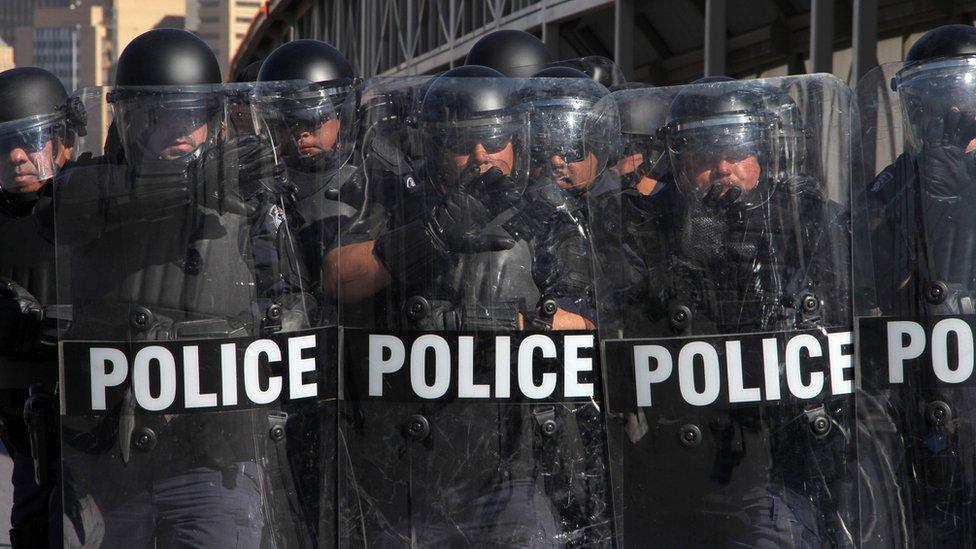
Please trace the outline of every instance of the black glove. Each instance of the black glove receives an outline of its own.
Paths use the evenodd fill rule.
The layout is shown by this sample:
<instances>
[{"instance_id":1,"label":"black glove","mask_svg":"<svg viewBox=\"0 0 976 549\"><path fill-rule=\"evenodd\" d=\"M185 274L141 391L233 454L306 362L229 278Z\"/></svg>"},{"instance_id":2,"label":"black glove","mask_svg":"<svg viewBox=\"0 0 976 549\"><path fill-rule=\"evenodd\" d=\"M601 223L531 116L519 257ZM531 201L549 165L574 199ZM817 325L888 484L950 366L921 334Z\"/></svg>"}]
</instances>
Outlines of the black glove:
<instances>
[{"instance_id":1,"label":"black glove","mask_svg":"<svg viewBox=\"0 0 976 549\"><path fill-rule=\"evenodd\" d=\"M485 226L495 217L487 206L474 193L486 187L485 176L492 171L481 174L476 167L471 167L462 172L458 184L426 215L385 232L376 238L375 253L392 275L408 283L419 282L431 272L430 268L438 269L449 260L449 253L474 253L506 250L512 248L516 242L510 236L485 234Z\"/></svg>"},{"instance_id":2,"label":"black glove","mask_svg":"<svg viewBox=\"0 0 976 549\"><path fill-rule=\"evenodd\" d=\"M6 277L0 277L0 352L19 354L28 354L34 352L38 343L41 325L44 316L41 304L23 287Z\"/></svg>"},{"instance_id":3,"label":"black glove","mask_svg":"<svg viewBox=\"0 0 976 549\"><path fill-rule=\"evenodd\" d=\"M968 189L970 193L976 191L976 166L973 155L966 153L967 144L976 136L976 114L969 112L950 111L941 117L933 117L926 128L920 158L920 170L923 189L931 196L937 198L957 198L964 194Z\"/></svg>"},{"instance_id":4,"label":"black glove","mask_svg":"<svg viewBox=\"0 0 976 549\"><path fill-rule=\"evenodd\" d=\"M524 193L520 193L515 215L504 224L504 229L516 238L527 238L538 235L549 223L550 219L559 211L565 211L571 214L572 208L567 199L565 191L561 190L552 180L546 179L531 185Z\"/></svg>"},{"instance_id":5,"label":"black glove","mask_svg":"<svg viewBox=\"0 0 976 549\"><path fill-rule=\"evenodd\" d=\"M448 251L460 253L472 253L507 250L515 246L515 241L507 235L490 235L484 233L485 227L502 210L509 206L503 202L509 197L506 190L494 191L491 195L487 189L494 183L499 183L499 187L504 187L505 176L495 167L481 175L477 167L469 167L462 172L457 186L449 192L441 204L436 207L429 221L433 233L442 240Z\"/></svg>"},{"instance_id":6,"label":"black glove","mask_svg":"<svg viewBox=\"0 0 976 549\"><path fill-rule=\"evenodd\" d=\"M201 156L189 165L187 175L193 185L196 203L209 208L246 214L250 210L243 204L257 192L263 190L280 193L287 181L283 169L275 160L273 147L266 138L248 134L234 137L209 147Z\"/></svg>"}]
</instances>

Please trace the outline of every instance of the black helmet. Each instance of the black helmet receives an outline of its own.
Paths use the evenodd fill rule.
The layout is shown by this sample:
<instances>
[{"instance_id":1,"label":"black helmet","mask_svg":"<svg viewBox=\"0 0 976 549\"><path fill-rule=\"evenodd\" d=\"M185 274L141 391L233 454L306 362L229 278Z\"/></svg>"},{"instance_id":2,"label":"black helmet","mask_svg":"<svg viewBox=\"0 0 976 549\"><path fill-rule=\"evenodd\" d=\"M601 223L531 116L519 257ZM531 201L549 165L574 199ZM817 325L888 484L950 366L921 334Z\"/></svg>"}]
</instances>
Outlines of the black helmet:
<instances>
[{"instance_id":1,"label":"black helmet","mask_svg":"<svg viewBox=\"0 0 976 549\"><path fill-rule=\"evenodd\" d=\"M85 126L84 111L76 97L70 100L64 87L58 78L46 70L35 67L22 67L0 72L0 155L5 156L17 148L30 157L36 171L34 180L45 180L53 176L57 169L56 158L61 146L70 143L76 133L84 134ZM0 189L17 186L7 172L7 162L0 164ZM38 156L34 154L45 149L51 143L51 154Z\"/></svg>"},{"instance_id":2,"label":"black helmet","mask_svg":"<svg viewBox=\"0 0 976 549\"><path fill-rule=\"evenodd\" d=\"M976 55L976 26L961 24L953 24L938 27L929 31L917 40L905 57L905 62L912 63L944 57L955 57L967 55Z\"/></svg>"},{"instance_id":3,"label":"black helmet","mask_svg":"<svg viewBox=\"0 0 976 549\"><path fill-rule=\"evenodd\" d=\"M799 170L803 157L805 138L796 104L783 90L758 82L735 82L719 81L714 83L690 85L674 98L669 106L665 133L671 162L679 187L687 190L696 188L693 182L695 173L719 158L736 159L754 156L761 167L759 192L748 196L743 195L742 203L747 206L758 204L766 199L775 183L796 174Z\"/></svg>"},{"instance_id":4,"label":"black helmet","mask_svg":"<svg viewBox=\"0 0 976 549\"><path fill-rule=\"evenodd\" d=\"M357 83L352 65L342 53L328 43L312 39L302 39L285 43L274 50L263 62L257 78L258 82L303 81L312 85L288 96L276 92L262 100L259 104L266 119L278 118L279 122L293 128L293 133L316 123L322 124L333 118L339 121L339 135L332 150L327 153L302 156L299 164L293 166L308 170L331 169L345 162L350 156L358 133L357 98L355 91Z\"/></svg>"},{"instance_id":5,"label":"black helmet","mask_svg":"<svg viewBox=\"0 0 976 549\"><path fill-rule=\"evenodd\" d=\"M499 30L489 33L480 39L473 45L466 58L465 65L480 65L494 69L509 77L518 78L529 77L552 62L551 55L541 40L529 33L518 30Z\"/></svg>"},{"instance_id":6,"label":"black helmet","mask_svg":"<svg viewBox=\"0 0 976 549\"><path fill-rule=\"evenodd\" d=\"M126 46L120 55L116 64L115 87L142 86L161 86L217 84L222 81L218 62L213 52L206 43L190 32L178 29L154 29L137 36Z\"/></svg>"},{"instance_id":7,"label":"black helmet","mask_svg":"<svg viewBox=\"0 0 976 549\"><path fill-rule=\"evenodd\" d=\"M551 64L552 67L566 67L576 69L583 73L589 78L608 88L620 85L626 82L624 75L617 65L610 59L600 56L587 56L584 57L559 61Z\"/></svg>"},{"instance_id":8,"label":"black helmet","mask_svg":"<svg viewBox=\"0 0 976 549\"><path fill-rule=\"evenodd\" d=\"M942 137L926 135L936 127L930 123L935 119L942 119L953 111L976 114L976 30L973 26L957 24L939 27L924 34L911 48L905 58L906 65L891 79L891 89L897 91L900 98L904 117L908 124L909 134L915 143ZM966 135L959 138L967 142L976 136Z\"/></svg>"},{"instance_id":9,"label":"black helmet","mask_svg":"<svg viewBox=\"0 0 976 549\"><path fill-rule=\"evenodd\" d=\"M525 83L519 93L521 108L530 113L531 125L531 145L532 157L537 165L548 163L553 156L559 156L569 163L581 161L590 153L594 154L601 169L613 158L618 128L615 109L606 88L578 69L565 66L555 66L541 70Z\"/></svg>"},{"instance_id":10,"label":"black helmet","mask_svg":"<svg viewBox=\"0 0 976 549\"><path fill-rule=\"evenodd\" d=\"M446 170L444 160L452 153L459 155L470 153L479 143L489 152L500 150L512 143L515 163L523 162L526 156L521 149L524 145L527 128L525 113L513 108L514 81L495 70L487 67L468 65L449 70L435 79L426 91L420 107L418 129L430 153L427 157L435 159L434 167L442 172ZM511 172L521 171L522 166L516 164L508 167Z\"/></svg>"},{"instance_id":11,"label":"black helmet","mask_svg":"<svg viewBox=\"0 0 976 549\"><path fill-rule=\"evenodd\" d=\"M326 42L312 39L300 39L283 44L274 50L261 65L258 80L263 82L272 81L299 80L326 85L347 86L352 84L355 78L354 69L346 57L338 50Z\"/></svg>"},{"instance_id":12,"label":"black helmet","mask_svg":"<svg viewBox=\"0 0 976 549\"><path fill-rule=\"evenodd\" d=\"M122 52L117 63L115 88L108 94L107 101L111 104L127 162L134 164L155 160L188 162L200 155L204 147L215 142L220 126L220 114L225 102L214 90L221 82L219 66L212 50L201 40L190 32L174 29L155 29L142 34L131 41ZM173 157L149 146L155 136L161 135L158 127L170 132L177 123L186 129L207 125L207 137L190 151Z\"/></svg>"},{"instance_id":13,"label":"black helmet","mask_svg":"<svg viewBox=\"0 0 976 549\"><path fill-rule=\"evenodd\" d=\"M667 168L667 151L661 131L666 124L668 112L668 103L662 95L647 92L654 86L644 85L640 87L628 87L612 92L616 104L620 121L620 131L621 135L619 157L642 154L643 162L630 178L636 181L646 175L654 179L660 179Z\"/></svg>"}]
</instances>

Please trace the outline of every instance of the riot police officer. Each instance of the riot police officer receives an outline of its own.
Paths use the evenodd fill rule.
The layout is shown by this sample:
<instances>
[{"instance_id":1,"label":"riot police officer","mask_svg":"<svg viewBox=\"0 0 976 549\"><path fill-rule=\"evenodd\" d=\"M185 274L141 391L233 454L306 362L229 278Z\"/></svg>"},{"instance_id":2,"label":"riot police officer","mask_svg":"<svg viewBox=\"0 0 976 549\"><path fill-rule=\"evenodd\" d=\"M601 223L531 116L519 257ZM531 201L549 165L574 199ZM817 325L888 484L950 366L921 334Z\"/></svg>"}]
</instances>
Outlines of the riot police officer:
<instances>
[{"instance_id":1,"label":"riot police officer","mask_svg":"<svg viewBox=\"0 0 976 549\"><path fill-rule=\"evenodd\" d=\"M334 246L340 226L353 216L363 200L361 196L351 196L359 186L350 180L360 177L356 166L349 163L357 132L357 84L353 67L341 52L325 42L304 39L286 43L274 50L262 64L257 80L262 83L299 80L311 84L306 88L276 92L270 87L261 89L256 105L260 115L282 143L289 181L297 190L297 211L300 216L299 239L305 251L311 287L321 289L323 263L326 252Z\"/></svg>"},{"instance_id":2,"label":"riot police officer","mask_svg":"<svg viewBox=\"0 0 976 549\"><path fill-rule=\"evenodd\" d=\"M264 336L303 325L305 300L294 292L302 287L296 260L283 251L292 250L282 223L287 204L278 197L279 184L267 139L242 134L224 138L224 121L235 94L223 87L215 54L197 37L182 30L158 29L137 36L122 52L116 67L116 85L106 96L112 107L126 163L120 165L107 158L74 167L59 177L55 194L57 242L71 250L70 277L73 317L68 339L122 341L124 347L141 341L170 342L251 336ZM288 471L278 458L282 414L264 408L196 413L190 409L159 415L147 413L135 379L104 412L70 410L64 417L65 489L97 505L102 524L71 533L83 543L138 547L193 545L213 547L259 547L279 538L276 528L302 532L290 504L273 493L283 483L270 475ZM83 365L66 359L64 391L71 395Z\"/></svg>"},{"instance_id":3,"label":"riot police officer","mask_svg":"<svg viewBox=\"0 0 976 549\"><path fill-rule=\"evenodd\" d=\"M492 31L478 40L471 48L465 60L466 65L483 66L494 69L509 77L516 78L528 78L553 62L552 56L542 41L533 35L524 31L511 29Z\"/></svg>"},{"instance_id":4,"label":"riot police officer","mask_svg":"<svg viewBox=\"0 0 976 549\"><path fill-rule=\"evenodd\" d=\"M84 122L58 78L41 68L23 67L0 73L0 215L2 247L0 259L4 288L2 313L3 369L2 439L13 460L14 505L11 514L11 542L14 547L53 547L61 545L61 505L56 405L52 396L57 378L56 351L58 316L54 247L40 236L32 211L37 201L50 194L50 180L71 158L77 132L84 133ZM33 385L34 394L28 403L28 387Z\"/></svg>"},{"instance_id":5,"label":"riot police officer","mask_svg":"<svg viewBox=\"0 0 976 549\"><path fill-rule=\"evenodd\" d=\"M674 182L651 198L629 188L598 200L591 211L597 257L599 319L609 372L608 382L611 422L612 477L623 513L623 545L636 546L651 536L663 545L704 547L765 544L778 547L816 547L854 544L849 532L856 526L853 449L847 436L853 422L851 399L826 393L795 399L730 407L719 401L693 403L687 386L666 378L652 388L653 400L633 400L644 384L624 374L633 367L641 371L633 338L650 338L663 349L681 349L688 337L720 343L722 335L848 328L847 210L827 198L826 184L818 179L820 158L807 156L810 127L801 125L789 82L721 82L686 86L675 95L652 88L627 92L644 94L648 104L669 104L664 132ZM832 81L814 87L842 86Z\"/></svg>"},{"instance_id":6,"label":"riot police officer","mask_svg":"<svg viewBox=\"0 0 976 549\"><path fill-rule=\"evenodd\" d=\"M632 90L645 89L652 86L638 85L634 87L616 89L613 93L620 120L620 148L616 162L616 169L621 181L621 187L634 189L641 195L649 196L661 191L666 183L664 179L668 171L667 151L660 130L664 125L667 114L667 104L655 100L646 94Z\"/></svg>"},{"instance_id":7,"label":"riot police officer","mask_svg":"<svg viewBox=\"0 0 976 549\"><path fill-rule=\"evenodd\" d=\"M352 364L343 371L348 384L342 427L352 463L346 522L358 526L346 534L355 540L372 535L371 544L451 545L464 543L529 546L561 544L577 546L609 544L609 511L604 469L586 466L593 456L602 456L602 438L588 423L601 421L590 402L566 401L557 406L521 406L504 398L477 402L364 399L360 391L363 371ZM522 337L522 330L561 329L569 316L583 318L558 307L551 290L563 281L583 278L550 263L548 273L538 272L539 240L505 226L520 206L526 183L529 154L528 113L518 108L518 82L486 67L463 66L435 78L420 103L416 124L417 138L422 144L421 166L415 166L415 191L395 205L386 228L373 243L370 258L377 263L399 305L396 319L374 327L406 337L413 332L455 332ZM475 378L485 379L493 353L477 353ZM580 295L567 296L570 300L587 299L585 287Z\"/></svg>"},{"instance_id":8,"label":"riot police officer","mask_svg":"<svg viewBox=\"0 0 976 549\"><path fill-rule=\"evenodd\" d=\"M968 386L942 383L929 365L955 362L953 350L921 349L917 368L906 365L903 381L890 378L888 350L878 345L901 346L896 333L884 332L886 318L896 317L930 330L933 325L968 324L976 295L971 246L976 233L971 207L976 170L976 107L973 84L976 29L969 25L947 25L927 32L910 48L903 63L886 64L866 75L857 88L865 135L889 140L894 155L890 158L867 137L862 148L862 173L869 185L861 190L854 220L856 312L862 337L858 340L863 393L859 393L859 464L866 473L864 481L865 505L874 518L861 529L864 546L891 544L967 546L976 542L976 523L971 519L976 480L968 468L973 456L972 391Z\"/></svg>"}]
</instances>

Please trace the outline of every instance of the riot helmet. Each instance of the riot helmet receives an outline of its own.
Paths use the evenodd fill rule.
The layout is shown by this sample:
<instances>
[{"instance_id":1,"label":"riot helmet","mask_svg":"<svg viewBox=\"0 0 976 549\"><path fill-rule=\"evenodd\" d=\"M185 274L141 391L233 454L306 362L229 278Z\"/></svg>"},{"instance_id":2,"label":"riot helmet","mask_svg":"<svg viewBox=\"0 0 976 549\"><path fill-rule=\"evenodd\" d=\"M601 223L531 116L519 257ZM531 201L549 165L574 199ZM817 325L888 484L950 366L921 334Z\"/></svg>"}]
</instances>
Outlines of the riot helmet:
<instances>
[{"instance_id":1,"label":"riot helmet","mask_svg":"<svg viewBox=\"0 0 976 549\"><path fill-rule=\"evenodd\" d=\"M221 82L219 65L212 51L203 41L190 32L174 29L155 29L142 34L131 41L121 54L117 64L115 88L108 94L107 100L111 105L127 162L134 164L156 161L187 163L200 155L207 146L215 142L220 129L221 101L213 91Z\"/></svg>"},{"instance_id":2,"label":"riot helmet","mask_svg":"<svg viewBox=\"0 0 976 549\"><path fill-rule=\"evenodd\" d=\"M610 161L614 159L617 128L616 109L605 88L577 69L569 67L550 67L540 71L526 82L519 94L521 108L529 112L531 131L531 154L533 175L550 176L561 188L584 193L602 174Z\"/></svg>"},{"instance_id":3,"label":"riot helmet","mask_svg":"<svg viewBox=\"0 0 976 549\"><path fill-rule=\"evenodd\" d=\"M446 72L431 83L424 96L419 113L418 130L424 142L426 160L436 183L455 178L464 170L476 168L483 172L495 167L504 174L513 176L523 170L526 123L525 114L512 108L514 81L491 68L479 66L462 66Z\"/></svg>"},{"instance_id":4,"label":"riot helmet","mask_svg":"<svg viewBox=\"0 0 976 549\"><path fill-rule=\"evenodd\" d=\"M616 103L620 121L620 135L617 168L620 175L623 187L635 188L646 178L656 181L660 180L668 170L667 149L661 131L667 121L668 105L661 97L642 91L654 86L644 86L640 88L624 88L611 93Z\"/></svg>"},{"instance_id":5,"label":"riot helmet","mask_svg":"<svg viewBox=\"0 0 976 549\"><path fill-rule=\"evenodd\" d=\"M70 156L75 136L85 134L85 113L77 98L69 98L63 85L58 78L46 70L35 67L22 67L0 72L0 188L11 196L33 196L47 180L51 178Z\"/></svg>"},{"instance_id":6,"label":"riot helmet","mask_svg":"<svg viewBox=\"0 0 976 549\"><path fill-rule=\"evenodd\" d=\"M804 133L795 102L784 92L758 83L720 82L692 85L678 94L669 105L665 134L671 166L679 189L699 198L716 193L730 203L736 202L746 207L758 205L766 200L777 183L798 174L802 164L804 148Z\"/></svg>"},{"instance_id":7,"label":"riot helmet","mask_svg":"<svg viewBox=\"0 0 976 549\"><path fill-rule=\"evenodd\" d=\"M289 133L295 145L286 148L286 162L294 168L310 171L329 169L339 166L349 159L357 134L357 80L352 66L343 54L327 43L311 39L303 39L286 43L274 50L262 64L258 77L259 82L305 81L310 85L290 93L282 93L282 88L264 86L259 88L258 115L277 133L284 137Z\"/></svg>"},{"instance_id":8,"label":"riot helmet","mask_svg":"<svg viewBox=\"0 0 976 549\"><path fill-rule=\"evenodd\" d=\"M938 143L960 147L968 152L976 148L976 89L976 28L969 25L947 25L929 31L915 43L906 56L906 65L892 78L891 86L899 95L911 145L917 150L925 143Z\"/></svg>"},{"instance_id":9,"label":"riot helmet","mask_svg":"<svg viewBox=\"0 0 976 549\"><path fill-rule=\"evenodd\" d=\"M516 78L526 78L537 72L552 62L552 57L545 45L540 39L529 33L520 30L506 29L492 32L479 39L472 47L465 60L465 65L485 66L499 71L505 76Z\"/></svg>"},{"instance_id":10,"label":"riot helmet","mask_svg":"<svg viewBox=\"0 0 976 549\"><path fill-rule=\"evenodd\" d=\"M618 66L611 60L605 57L599 56L587 56L585 57L563 60L552 63L550 66L555 67L565 67L574 68L585 74L589 78L608 88L621 85L625 83L626 79Z\"/></svg>"}]
</instances>

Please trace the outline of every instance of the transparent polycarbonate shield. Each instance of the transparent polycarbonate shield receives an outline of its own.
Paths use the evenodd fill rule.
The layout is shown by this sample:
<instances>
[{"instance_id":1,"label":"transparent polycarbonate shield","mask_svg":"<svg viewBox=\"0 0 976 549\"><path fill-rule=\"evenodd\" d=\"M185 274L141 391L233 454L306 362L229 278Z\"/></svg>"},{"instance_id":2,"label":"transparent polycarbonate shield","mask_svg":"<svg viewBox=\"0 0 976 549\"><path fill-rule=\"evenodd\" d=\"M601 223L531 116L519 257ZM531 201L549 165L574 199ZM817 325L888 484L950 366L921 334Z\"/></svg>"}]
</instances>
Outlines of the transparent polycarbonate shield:
<instances>
[{"instance_id":1,"label":"transparent polycarbonate shield","mask_svg":"<svg viewBox=\"0 0 976 549\"><path fill-rule=\"evenodd\" d=\"M300 241L296 199L272 134L254 120L252 132L231 130L230 119L245 111L253 90L246 85L103 89L89 93L88 113L113 111L120 155L96 155L59 173L52 203L37 215L54 235L57 245L58 301L71 306L70 322L60 341L61 431L66 545L76 547L171 547L176 546L301 547L328 546L336 540L336 327L326 314L304 250L316 246Z\"/></svg>"},{"instance_id":2,"label":"transparent polycarbonate shield","mask_svg":"<svg viewBox=\"0 0 976 549\"><path fill-rule=\"evenodd\" d=\"M398 105L417 105L410 113L384 119L384 136L404 136L394 154L384 155L382 182L395 190L373 206L384 210L385 218L369 240L341 247L337 268L356 277L337 276L343 308L341 437L343 466L344 544L431 547L463 545L495 546L598 545L611 543L611 523L599 369L596 353L587 229L577 211L586 203L560 187L549 173L532 173L531 114L523 93L538 94L548 83L533 79L441 78L428 82L374 82L362 95L378 105L390 99ZM357 308L381 313L355 316Z\"/></svg>"},{"instance_id":3,"label":"transparent polycarbonate shield","mask_svg":"<svg viewBox=\"0 0 976 549\"><path fill-rule=\"evenodd\" d=\"M854 115L850 90L834 77L819 75L622 91L666 112L659 135L665 142L670 162L660 172L628 178L635 163L626 159L654 143L634 143L634 151L621 147L614 162L622 180L618 190L591 198L589 208L604 377L616 540L622 546L713 547L717 546L838 547L854 545L857 526L857 476L854 441L852 342L850 322L849 201L851 144Z\"/></svg>"},{"instance_id":4,"label":"transparent polycarbonate shield","mask_svg":"<svg viewBox=\"0 0 976 549\"><path fill-rule=\"evenodd\" d=\"M969 517L975 508L976 480L970 466L976 454L976 431L971 420L974 396L971 379L974 278L970 259L976 224L969 202L975 188L976 106L972 101L976 64L971 56L912 64L886 64L870 72L857 86L857 103L861 113L862 139L854 212L855 312L858 335L858 429L859 467L866 473L860 488L864 520L861 537L866 546L972 545L976 540L976 522Z\"/></svg>"},{"instance_id":5,"label":"transparent polycarbonate shield","mask_svg":"<svg viewBox=\"0 0 976 549\"><path fill-rule=\"evenodd\" d=\"M622 84L626 82L626 78L622 71L616 63L610 59L600 56L586 56L584 57L567 59L550 63L549 67L567 67L579 70L587 75L593 80L608 88Z\"/></svg>"}]
</instances>

